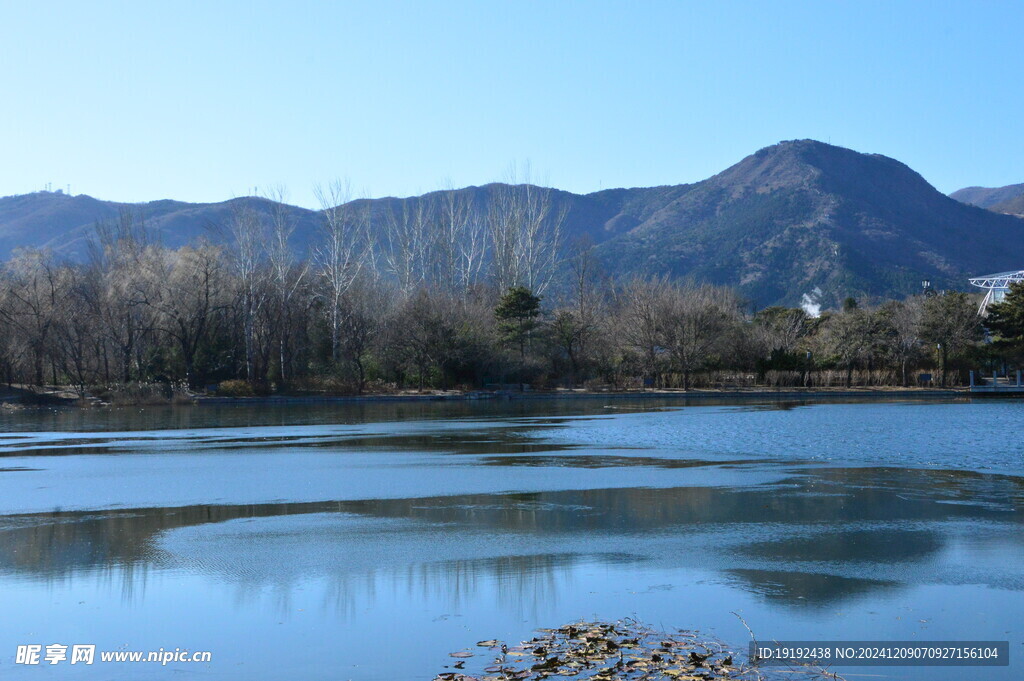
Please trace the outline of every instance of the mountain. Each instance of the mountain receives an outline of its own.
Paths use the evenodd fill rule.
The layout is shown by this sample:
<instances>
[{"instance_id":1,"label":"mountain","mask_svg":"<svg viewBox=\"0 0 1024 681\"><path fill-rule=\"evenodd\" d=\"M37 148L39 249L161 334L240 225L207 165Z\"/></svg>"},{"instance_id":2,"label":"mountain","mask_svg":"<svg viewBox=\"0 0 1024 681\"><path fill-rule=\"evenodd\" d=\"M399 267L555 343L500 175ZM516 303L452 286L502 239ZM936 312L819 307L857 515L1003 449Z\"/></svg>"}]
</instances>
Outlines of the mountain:
<instances>
[{"instance_id":1,"label":"mountain","mask_svg":"<svg viewBox=\"0 0 1024 681\"><path fill-rule=\"evenodd\" d=\"M994 212L1017 216L1018 217L1024 217L1024 193L1012 198L993 205L988 209Z\"/></svg>"},{"instance_id":2,"label":"mountain","mask_svg":"<svg viewBox=\"0 0 1024 681\"><path fill-rule=\"evenodd\" d=\"M703 182L649 188L613 189L582 195L552 189L552 207L565 213L564 242L590 241L606 273L614 277L661 275L732 286L759 306L774 304L798 305L808 296L831 308L850 295L869 300L917 293L924 278L939 288L965 289L968 276L1024 267L1024 219L997 214L942 195L906 165L885 156L862 153L810 140L795 140L764 148ZM160 201L144 204L119 204L49 192L0 198L0 258L18 246L49 246L70 257L82 257L95 222L114 219L126 209L143 216L147 225L167 246L179 246L205 236L217 242L226 238L222 227L241 205L266 215L274 205L265 199L247 197L210 205ZM355 207L369 209L377 225L386 213L398 214L436 196L432 193L419 197L360 200ZM307 253L317 234L318 212L286 206L297 227L293 245L299 253ZM503 185L492 184L455 190L481 213ZM525 185L510 190L525 193Z\"/></svg>"},{"instance_id":3,"label":"mountain","mask_svg":"<svg viewBox=\"0 0 1024 681\"><path fill-rule=\"evenodd\" d=\"M979 207L992 209L996 212L1007 212L997 210L996 205L1024 196L1024 183L996 188L976 187L969 187L958 190L948 195L953 199Z\"/></svg>"},{"instance_id":4,"label":"mountain","mask_svg":"<svg viewBox=\"0 0 1024 681\"><path fill-rule=\"evenodd\" d=\"M69 195L62 192L42 192L0 198L0 259L7 259L14 249L20 247L51 248L58 254L78 259L87 255L90 238L94 235L97 223L117 222L122 212L127 212L144 222L147 229L167 246L178 247L205 238L215 241L223 240L222 230L234 211L244 206L263 216L270 213L273 202L259 197L244 197L218 203L196 204L167 200L136 204L101 201L86 195ZM312 234L319 219L318 212L292 206L285 207L297 226L297 232Z\"/></svg>"},{"instance_id":5,"label":"mountain","mask_svg":"<svg viewBox=\"0 0 1024 681\"><path fill-rule=\"evenodd\" d=\"M860 153L810 140L787 141L761 150L712 178L688 187L682 194L653 211L645 221L598 248L618 270L660 274L733 285L757 303L796 304L819 288L824 305L835 306L847 295L869 298L917 293L924 278L940 288L965 288L968 275L1024 267L1024 221L961 203L940 193L906 165L885 156Z\"/></svg>"}]
</instances>

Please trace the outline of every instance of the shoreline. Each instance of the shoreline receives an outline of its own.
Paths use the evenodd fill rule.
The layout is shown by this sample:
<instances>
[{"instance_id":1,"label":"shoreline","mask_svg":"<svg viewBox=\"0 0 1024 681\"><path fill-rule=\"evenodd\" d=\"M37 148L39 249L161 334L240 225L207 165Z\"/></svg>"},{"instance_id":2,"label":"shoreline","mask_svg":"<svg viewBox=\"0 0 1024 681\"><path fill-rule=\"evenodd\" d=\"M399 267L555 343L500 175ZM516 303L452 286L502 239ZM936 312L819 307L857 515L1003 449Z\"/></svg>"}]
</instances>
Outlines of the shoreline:
<instances>
[{"instance_id":1,"label":"shoreline","mask_svg":"<svg viewBox=\"0 0 1024 681\"><path fill-rule=\"evenodd\" d=\"M867 397L945 399L973 395L969 391L950 389L828 389L822 390L720 390L605 392L568 391L560 392L521 392L511 391L456 393L366 395L350 396L294 396L280 395L245 397L199 396L192 403L197 406L260 404L272 405L393 402L488 401L566 400L603 399L621 400L626 399L652 400L661 399L810 399L826 397L835 398L858 398Z\"/></svg>"},{"instance_id":2,"label":"shoreline","mask_svg":"<svg viewBox=\"0 0 1024 681\"><path fill-rule=\"evenodd\" d=\"M33 408L108 408L172 406L186 407L263 405L274 406L325 404L524 401L625 400L688 400L701 401L724 400L776 400L853 399L915 399L938 400L965 397L1012 397L1012 394L973 392L966 388L941 389L927 388L888 388L754 389L695 390L601 391L567 390L522 392L511 390L490 391L403 393L353 395L272 395L237 397L231 396L197 395L165 401L146 401L113 403L90 398L85 401L55 391L39 392L19 388L0 395L0 408L10 409Z\"/></svg>"}]
</instances>

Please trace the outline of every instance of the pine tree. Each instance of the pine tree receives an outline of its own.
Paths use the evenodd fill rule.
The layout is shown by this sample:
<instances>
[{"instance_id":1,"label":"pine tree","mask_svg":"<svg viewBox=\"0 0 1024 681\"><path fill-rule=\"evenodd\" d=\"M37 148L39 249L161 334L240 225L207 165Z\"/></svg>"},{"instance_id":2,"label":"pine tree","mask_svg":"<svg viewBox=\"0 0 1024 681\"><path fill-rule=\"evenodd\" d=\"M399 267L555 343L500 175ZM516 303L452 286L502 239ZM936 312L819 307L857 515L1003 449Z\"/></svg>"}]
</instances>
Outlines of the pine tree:
<instances>
[{"instance_id":1,"label":"pine tree","mask_svg":"<svg viewBox=\"0 0 1024 681\"><path fill-rule=\"evenodd\" d=\"M522 378L526 357L526 348L531 334L539 324L537 318L540 313L540 304L541 298L534 295L528 288L521 286L513 286L504 294L495 310L495 315L499 323L499 329L503 342L509 346L518 347L520 358L519 374L521 392L523 388Z\"/></svg>"}]
</instances>

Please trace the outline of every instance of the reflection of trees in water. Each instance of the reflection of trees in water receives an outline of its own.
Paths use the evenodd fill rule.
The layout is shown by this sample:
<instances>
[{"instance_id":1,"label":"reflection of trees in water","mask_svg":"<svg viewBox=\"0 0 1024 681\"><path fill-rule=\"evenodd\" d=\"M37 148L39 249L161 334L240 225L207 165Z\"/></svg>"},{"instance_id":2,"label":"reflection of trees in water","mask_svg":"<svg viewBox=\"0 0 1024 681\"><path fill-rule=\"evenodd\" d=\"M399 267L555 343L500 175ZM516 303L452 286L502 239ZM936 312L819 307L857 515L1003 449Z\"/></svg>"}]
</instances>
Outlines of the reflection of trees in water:
<instances>
[{"instance_id":1,"label":"reflection of trees in water","mask_svg":"<svg viewBox=\"0 0 1024 681\"><path fill-rule=\"evenodd\" d=\"M339 513L355 515L352 528L371 519L403 522L392 534L347 536L298 535L300 545L315 551L329 541L386 547L383 565L345 565L345 553L328 555L321 577L326 579L325 607L350 609L354 598L372 597L382 580L457 603L491 583L506 606L529 608L545 599L555 599L583 555L603 562L618 560L608 552L634 553L670 566L688 548L716 556L711 568L726 571L773 599L802 596L808 601L827 602L892 585L884 579L852 581L843 576L853 564L926 565L952 540L944 522L985 520L1004 528L1024 521L1021 478L959 471L858 468L810 468L778 484L743 488L638 488L376 500L137 509L132 511L60 512L4 517L0 537L0 572L56 581L87 571L121 581L123 596L130 601L161 557L153 539L163 531L247 518ZM280 608L287 609L293 587L309 570L298 563L278 572L257 564L248 572L232 572L238 598L247 600L272 589ZM456 543L451 546L452 560L441 559L430 552L432 538L458 539L470 535L487 538L481 551L503 555L471 555ZM238 544L237 562L245 564L245 551L258 555L262 544L255 539ZM1002 530L990 540L1024 546L1024 534ZM783 565L771 579L782 585L773 591L764 587L762 576L770 563ZM195 572L225 574L201 560L188 567ZM391 546L402 537L418 550L406 553Z\"/></svg>"},{"instance_id":2,"label":"reflection of trees in water","mask_svg":"<svg viewBox=\"0 0 1024 681\"><path fill-rule=\"evenodd\" d=\"M557 603L559 587L565 588L572 581L573 569L581 557L571 554L537 554L533 555L514 555L468 560L452 560L434 563L420 563L407 566L405 575L410 593L415 589L415 597L432 597L447 604L453 610L461 610L463 603L488 588L494 588L494 605L516 617L535 616L542 605Z\"/></svg>"},{"instance_id":3,"label":"reflection of trees in water","mask_svg":"<svg viewBox=\"0 0 1024 681\"><path fill-rule=\"evenodd\" d=\"M535 617L558 602L559 592L572 588L575 567L583 560L602 561L604 556L581 556L573 554L536 554L387 565L360 571L349 571L342 566L312 579L295 571L272 575L240 574L223 574L230 586L233 605L238 609L262 602L268 603L278 617L287 618L295 614L297 589L319 592L319 606L322 613L346 620L358 620L362 612L376 607L401 608L403 603L434 602L446 611L458 612L466 603L485 593L493 607L517 618Z\"/></svg>"},{"instance_id":4,"label":"reflection of trees in water","mask_svg":"<svg viewBox=\"0 0 1024 681\"><path fill-rule=\"evenodd\" d=\"M480 461L483 465L496 466L508 466L582 468L591 469L617 467L645 467L665 469L751 465L764 465L764 460L756 459L715 460L714 461L638 455L630 456L607 454L569 454L565 453L549 454L550 448L545 448L532 455L495 455L483 457Z\"/></svg>"},{"instance_id":5,"label":"reflection of trees in water","mask_svg":"<svg viewBox=\"0 0 1024 681\"><path fill-rule=\"evenodd\" d=\"M148 564L154 535L165 530L243 518L274 516L291 513L290 504L259 504L259 505L205 506L136 509L129 511L65 511L3 517L6 528L0 529L0 572L16 573L53 578L75 571L143 565ZM298 506L318 506L320 511L340 510L336 501ZM315 512L310 509L301 508L294 512Z\"/></svg>"},{"instance_id":6,"label":"reflection of trees in water","mask_svg":"<svg viewBox=\"0 0 1024 681\"><path fill-rule=\"evenodd\" d=\"M550 611L558 602L560 593L572 590L577 567L583 562L602 562L625 563L639 560L636 556L562 553L501 556L468 560L453 560L415 563L384 567L363 573L336 573L329 576L324 587L323 608L333 614L353 619L361 608L372 607L378 598L395 600L397 590L405 589L398 602L434 601L455 612L482 594L489 595L489 603L511 617L536 620L541 613Z\"/></svg>"},{"instance_id":7,"label":"reflection of trees in water","mask_svg":"<svg viewBox=\"0 0 1024 681\"><path fill-rule=\"evenodd\" d=\"M367 449L388 451L437 452L466 455L543 453L565 451L578 448L576 444L548 443L524 432L521 424L513 427L490 427L478 430L452 431L436 433L385 434L325 439L304 443L308 446L363 450Z\"/></svg>"},{"instance_id":8,"label":"reflection of trees in water","mask_svg":"<svg viewBox=\"0 0 1024 681\"><path fill-rule=\"evenodd\" d=\"M146 448L157 448L162 452L175 450L192 454L204 451L253 450L280 448L290 449L315 448L338 450L402 452L426 452L469 455L549 453L577 449L579 445L564 443L548 443L537 437L539 431L553 426L549 423L543 425L518 423L514 425L489 425L485 428L432 432L396 432L374 433L348 428L342 432L317 429L297 429L285 434L256 431L252 434L243 436L206 433L175 438L125 435L113 437L101 433L93 437L7 442L0 445L0 457L11 456L23 457L131 453L138 453ZM21 468L8 471L26 470Z\"/></svg>"},{"instance_id":9,"label":"reflection of trees in water","mask_svg":"<svg viewBox=\"0 0 1024 681\"><path fill-rule=\"evenodd\" d=\"M655 411L672 407L718 405L737 405L736 398L693 398L635 399L600 395L590 399L488 400L458 401L362 401L284 405L256 404L252 405L148 406L144 409L110 409L100 410L58 409L0 412L0 431L33 430L59 432L90 432L269 426L354 424L444 419L521 418L537 419L537 424L580 415L609 415L608 406L640 411ZM743 408L767 409L793 407L796 402L765 399L743 400ZM863 400L851 399L834 400L843 403L878 401L877 397ZM817 398L813 404L829 402L828 398Z\"/></svg>"}]
</instances>

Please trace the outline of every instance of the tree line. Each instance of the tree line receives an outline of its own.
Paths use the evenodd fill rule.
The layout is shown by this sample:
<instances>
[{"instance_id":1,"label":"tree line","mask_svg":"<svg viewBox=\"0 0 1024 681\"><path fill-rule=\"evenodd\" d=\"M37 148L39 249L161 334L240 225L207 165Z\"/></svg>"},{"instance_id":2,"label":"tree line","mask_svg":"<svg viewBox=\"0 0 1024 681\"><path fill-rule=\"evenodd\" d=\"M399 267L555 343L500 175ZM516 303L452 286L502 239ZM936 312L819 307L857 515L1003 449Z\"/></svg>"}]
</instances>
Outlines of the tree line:
<instances>
[{"instance_id":1,"label":"tree line","mask_svg":"<svg viewBox=\"0 0 1024 681\"><path fill-rule=\"evenodd\" d=\"M337 182L316 192L322 204L320 232L306 257L298 257L293 242L295 225L281 201L266 202L264 211L240 201L221 229L221 245L206 241L179 248L164 247L132 210L96 227L86 262L64 261L44 250L17 250L0 271L0 375L8 384L71 386L81 397L135 384L174 385L235 395L302 391L352 394L398 390L577 387L618 389L771 386L913 385L925 373L938 385L963 384L968 368L1004 367L1020 360L1011 324L990 344L972 298L960 292L893 300L868 308L851 299L839 310L812 317L800 308L772 307L755 312L731 289L659 277L611 281L602 275L589 245L563 243L564 220L549 189L526 186L498 188L482 207L454 190L374 211L348 199L347 189Z\"/></svg>"}]
</instances>

